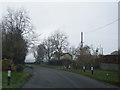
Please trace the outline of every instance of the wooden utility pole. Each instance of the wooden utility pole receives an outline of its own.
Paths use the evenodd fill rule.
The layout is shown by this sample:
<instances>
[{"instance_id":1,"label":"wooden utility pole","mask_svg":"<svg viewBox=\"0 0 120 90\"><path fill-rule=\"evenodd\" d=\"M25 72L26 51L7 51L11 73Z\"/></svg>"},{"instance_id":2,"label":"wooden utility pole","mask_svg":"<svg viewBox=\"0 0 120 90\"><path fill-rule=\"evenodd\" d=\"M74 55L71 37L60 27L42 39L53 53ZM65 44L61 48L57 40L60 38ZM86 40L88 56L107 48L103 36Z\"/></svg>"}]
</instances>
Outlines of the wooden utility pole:
<instances>
[{"instance_id":1,"label":"wooden utility pole","mask_svg":"<svg viewBox=\"0 0 120 90\"><path fill-rule=\"evenodd\" d=\"M103 49L100 44L100 54L104 55L103 54Z\"/></svg>"},{"instance_id":2,"label":"wooden utility pole","mask_svg":"<svg viewBox=\"0 0 120 90\"><path fill-rule=\"evenodd\" d=\"M81 44L80 48L83 48L83 32L81 32Z\"/></svg>"}]
</instances>

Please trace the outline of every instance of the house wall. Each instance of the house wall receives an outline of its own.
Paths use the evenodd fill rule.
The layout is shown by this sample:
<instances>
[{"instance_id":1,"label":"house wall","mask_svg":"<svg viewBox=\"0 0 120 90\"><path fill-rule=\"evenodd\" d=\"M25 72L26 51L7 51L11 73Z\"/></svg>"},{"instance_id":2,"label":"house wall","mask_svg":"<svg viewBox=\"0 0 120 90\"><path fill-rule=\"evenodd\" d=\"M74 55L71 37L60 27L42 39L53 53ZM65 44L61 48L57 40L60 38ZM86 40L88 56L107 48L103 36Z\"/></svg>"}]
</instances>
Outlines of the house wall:
<instances>
[{"instance_id":1,"label":"house wall","mask_svg":"<svg viewBox=\"0 0 120 90\"><path fill-rule=\"evenodd\" d=\"M100 69L107 70L118 71L118 64L113 64L103 63L99 63L99 65Z\"/></svg>"},{"instance_id":2,"label":"house wall","mask_svg":"<svg viewBox=\"0 0 120 90\"><path fill-rule=\"evenodd\" d=\"M118 70L118 65L120 64L118 58L120 55L102 55L101 57L100 55L99 61L99 65L100 69L107 70L119 71Z\"/></svg>"}]
</instances>

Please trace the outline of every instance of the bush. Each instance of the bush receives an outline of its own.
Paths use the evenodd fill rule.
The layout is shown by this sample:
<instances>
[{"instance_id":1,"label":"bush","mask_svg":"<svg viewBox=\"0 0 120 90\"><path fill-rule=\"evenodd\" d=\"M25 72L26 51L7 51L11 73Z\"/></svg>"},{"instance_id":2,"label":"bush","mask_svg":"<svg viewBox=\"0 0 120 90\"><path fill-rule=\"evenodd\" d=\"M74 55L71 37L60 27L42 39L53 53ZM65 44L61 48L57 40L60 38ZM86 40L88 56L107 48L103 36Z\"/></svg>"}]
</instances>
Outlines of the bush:
<instances>
[{"instance_id":1,"label":"bush","mask_svg":"<svg viewBox=\"0 0 120 90\"><path fill-rule=\"evenodd\" d=\"M63 65L63 60L51 60L50 62L49 60L49 65L56 65L60 66Z\"/></svg>"},{"instance_id":2,"label":"bush","mask_svg":"<svg viewBox=\"0 0 120 90\"><path fill-rule=\"evenodd\" d=\"M17 66L16 71L18 72L22 72L24 70L24 66L20 64L18 65Z\"/></svg>"},{"instance_id":3,"label":"bush","mask_svg":"<svg viewBox=\"0 0 120 90\"><path fill-rule=\"evenodd\" d=\"M67 69L72 62L71 60L67 59L63 59L63 63L65 67L66 66Z\"/></svg>"},{"instance_id":4,"label":"bush","mask_svg":"<svg viewBox=\"0 0 120 90\"><path fill-rule=\"evenodd\" d=\"M50 65L62 66L66 66L68 68L70 64L71 66L72 62L72 61L68 59L63 59L59 60L52 60L47 63Z\"/></svg>"},{"instance_id":5,"label":"bush","mask_svg":"<svg viewBox=\"0 0 120 90\"><path fill-rule=\"evenodd\" d=\"M16 70L16 66L14 64L12 59L8 59L4 58L6 59L2 59L2 70L7 71L8 69L9 64L10 65L12 70L12 71Z\"/></svg>"}]
</instances>

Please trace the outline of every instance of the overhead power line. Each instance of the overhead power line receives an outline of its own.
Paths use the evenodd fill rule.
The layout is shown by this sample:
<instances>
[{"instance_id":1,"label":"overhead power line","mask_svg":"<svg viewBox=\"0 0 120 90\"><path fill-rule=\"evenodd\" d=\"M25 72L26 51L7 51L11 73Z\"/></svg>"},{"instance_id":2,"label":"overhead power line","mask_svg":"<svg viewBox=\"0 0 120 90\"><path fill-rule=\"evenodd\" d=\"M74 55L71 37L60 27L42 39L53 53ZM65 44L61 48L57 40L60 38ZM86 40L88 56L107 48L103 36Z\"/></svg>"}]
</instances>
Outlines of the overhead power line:
<instances>
[{"instance_id":1,"label":"overhead power line","mask_svg":"<svg viewBox=\"0 0 120 90\"><path fill-rule=\"evenodd\" d=\"M107 24L97 28L87 32L85 32L86 34L94 32L104 28L120 20L120 18L117 19Z\"/></svg>"}]
</instances>

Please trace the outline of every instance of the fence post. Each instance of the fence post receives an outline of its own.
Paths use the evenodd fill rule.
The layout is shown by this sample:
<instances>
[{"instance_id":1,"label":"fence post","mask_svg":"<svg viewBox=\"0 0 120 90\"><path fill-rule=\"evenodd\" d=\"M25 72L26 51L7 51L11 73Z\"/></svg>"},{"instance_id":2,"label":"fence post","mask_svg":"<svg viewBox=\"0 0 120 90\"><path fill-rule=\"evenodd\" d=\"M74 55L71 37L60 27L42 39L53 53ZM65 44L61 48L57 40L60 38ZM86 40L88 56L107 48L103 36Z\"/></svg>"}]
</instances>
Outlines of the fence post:
<instances>
[{"instance_id":1,"label":"fence post","mask_svg":"<svg viewBox=\"0 0 120 90\"><path fill-rule=\"evenodd\" d=\"M85 66L83 66L83 70L85 73Z\"/></svg>"},{"instance_id":2,"label":"fence post","mask_svg":"<svg viewBox=\"0 0 120 90\"><path fill-rule=\"evenodd\" d=\"M8 85L10 85L11 77L11 66L9 64L8 69Z\"/></svg>"},{"instance_id":3,"label":"fence post","mask_svg":"<svg viewBox=\"0 0 120 90\"><path fill-rule=\"evenodd\" d=\"M91 66L91 73L93 76L93 70L94 70L93 66Z\"/></svg>"}]
</instances>

